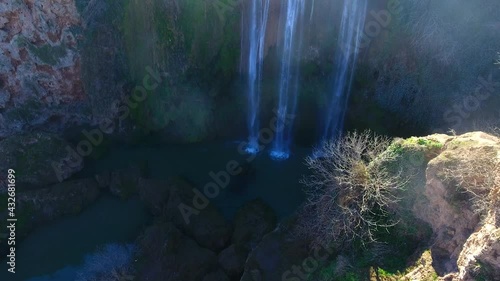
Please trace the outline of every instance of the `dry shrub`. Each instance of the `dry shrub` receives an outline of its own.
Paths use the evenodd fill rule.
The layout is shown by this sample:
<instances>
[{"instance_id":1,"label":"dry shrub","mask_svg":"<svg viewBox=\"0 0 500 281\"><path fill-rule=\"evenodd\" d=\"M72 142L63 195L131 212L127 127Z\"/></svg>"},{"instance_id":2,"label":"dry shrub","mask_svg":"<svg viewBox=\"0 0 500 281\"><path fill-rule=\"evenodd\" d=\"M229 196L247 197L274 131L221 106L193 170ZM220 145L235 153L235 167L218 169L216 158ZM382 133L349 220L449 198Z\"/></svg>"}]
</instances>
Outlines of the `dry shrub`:
<instances>
[{"instance_id":1,"label":"dry shrub","mask_svg":"<svg viewBox=\"0 0 500 281\"><path fill-rule=\"evenodd\" d=\"M383 153L390 144L390 139L372 134L369 130L362 133L352 132L336 140L325 142L315 154L321 157L306 157L306 164L311 172L311 176L306 177L301 181L306 187L308 199L302 215L302 229L315 243L320 245L332 241L343 243L349 243L357 240L364 244L375 241L375 233L381 229L393 226L396 222L391 220L391 215L397 208L398 199L396 194L403 186L405 182L399 174L391 174L385 167L383 163L394 160L397 156L391 153Z\"/></svg>"}]
</instances>

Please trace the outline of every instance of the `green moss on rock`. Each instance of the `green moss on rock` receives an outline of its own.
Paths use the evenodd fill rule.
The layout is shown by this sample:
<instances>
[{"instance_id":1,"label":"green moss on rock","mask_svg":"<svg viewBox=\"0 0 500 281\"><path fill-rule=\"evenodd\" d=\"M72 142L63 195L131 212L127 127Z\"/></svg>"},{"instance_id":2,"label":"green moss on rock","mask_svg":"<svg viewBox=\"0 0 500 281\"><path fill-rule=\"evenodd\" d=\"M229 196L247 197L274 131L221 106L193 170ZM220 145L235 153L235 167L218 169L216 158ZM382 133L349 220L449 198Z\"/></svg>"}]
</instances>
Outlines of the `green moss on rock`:
<instances>
[{"instance_id":1,"label":"green moss on rock","mask_svg":"<svg viewBox=\"0 0 500 281\"><path fill-rule=\"evenodd\" d=\"M46 133L36 132L38 133L28 133L20 135L15 135L0 141L0 154L4 157L0 163L0 169L5 171L8 169L15 169L18 187L42 187L59 181L57 173L52 167L52 163L65 163L64 160L68 157L67 147L71 147L69 143L55 135ZM81 169L81 165L73 167L69 165L63 165L61 176L65 178Z\"/></svg>"},{"instance_id":2,"label":"green moss on rock","mask_svg":"<svg viewBox=\"0 0 500 281\"><path fill-rule=\"evenodd\" d=\"M16 44L20 47L26 47L29 51L31 53L43 63L45 64L52 65L52 66L57 65L61 58L65 57L69 47L62 43L59 45L54 45L46 44L41 46L37 46L30 42L26 38L21 36L16 39Z\"/></svg>"}]
</instances>

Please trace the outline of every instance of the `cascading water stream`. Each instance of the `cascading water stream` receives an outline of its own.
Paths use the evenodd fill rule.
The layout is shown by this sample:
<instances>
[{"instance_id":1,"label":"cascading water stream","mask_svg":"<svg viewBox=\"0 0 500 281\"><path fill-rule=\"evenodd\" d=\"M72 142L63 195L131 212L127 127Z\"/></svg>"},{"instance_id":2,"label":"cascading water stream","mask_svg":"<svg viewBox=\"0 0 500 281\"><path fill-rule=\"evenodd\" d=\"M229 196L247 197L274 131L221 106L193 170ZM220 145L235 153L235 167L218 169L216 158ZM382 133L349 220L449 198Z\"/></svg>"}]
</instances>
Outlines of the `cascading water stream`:
<instances>
[{"instance_id":1,"label":"cascading water stream","mask_svg":"<svg viewBox=\"0 0 500 281\"><path fill-rule=\"evenodd\" d=\"M283 3L286 8L286 15L283 30L283 44L280 73L278 104L277 116L276 133L270 156L275 159L285 159L289 158L292 129L292 120L288 117L294 115L296 110L298 87L298 81L299 71L298 66L293 64L294 55L300 54L302 37L300 22L303 17L305 0L288 0Z\"/></svg>"},{"instance_id":2,"label":"cascading water stream","mask_svg":"<svg viewBox=\"0 0 500 281\"><path fill-rule=\"evenodd\" d=\"M344 119L351 88L353 78L355 70L355 66L359 51L360 42L365 21L367 5L367 0L345 0L344 4L336 54L336 60L334 81L334 85L327 113L324 120L324 125L320 141L321 142L338 137L342 132L344 123Z\"/></svg>"},{"instance_id":3,"label":"cascading water stream","mask_svg":"<svg viewBox=\"0 0 500 281\"><path fill-rule=\"evenodd\" d=\"M253 154L259 152L259 145L258 141L259 135L259 107L261 91L262 68L265 52L265 42L269 10L270 0L252 0L250 10L248 36L246 39L248 40L248 56L246 61L248 86L248 115L247 119L248 123L249 137L248 144L244 151Z\"/></svg>"}]
</instances>

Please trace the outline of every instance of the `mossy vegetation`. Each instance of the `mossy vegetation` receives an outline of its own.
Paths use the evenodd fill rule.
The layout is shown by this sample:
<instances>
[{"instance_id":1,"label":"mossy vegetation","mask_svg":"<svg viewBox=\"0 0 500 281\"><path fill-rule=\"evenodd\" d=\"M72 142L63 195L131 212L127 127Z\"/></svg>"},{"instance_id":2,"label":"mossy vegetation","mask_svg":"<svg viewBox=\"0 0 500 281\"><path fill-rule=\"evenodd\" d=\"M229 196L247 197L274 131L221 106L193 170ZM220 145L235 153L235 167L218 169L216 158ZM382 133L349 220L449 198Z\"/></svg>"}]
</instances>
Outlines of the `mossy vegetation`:
<instances>
[{"instance_id":1,"label":"mossy vegetation","mask_svg":"<svg viewBox=\"0 0 500 281\"><path fill-rule=\"evenodd\" d=\"M480 261L476 261L473 271L473 277L474 277L476 281L485 281L494 280L496 273L490 266Z\"/></svg>"},{"instance_id":2,"label":"mossy vegetation","mask_svg":"<svg viewBox=\"0 0 500 281\"><path fill-rule=\"evenodd\" d=\"M436 152L439 152L443 147L443 143L432 139L415 137L411 137L407 139L400 139L395 141L389 146L388 151L397 155L401 156L406 157L408 153L412 153L419 152L426 156L431 156L433 152L435 156Z\"/></svg>"},{"instance_id":3,"label":"mossy vegetation","mask_svg":"<svg viewBox=\"0 0 500 281\"><path fill-rule=\"evenodd\" d=\"M39 47L37 47L29 43L28 48L29 50L44 63L50 65L56 65L62 57L63 58L67 53L67 47L63 45L53 46L47 44Z\"/></svg>"},{"instance_id":4,"label":"mossy vegetation","mask_svg":"<svg viewBox=\"0 0 500 281\"><path fill-rule=\"evenodd\" d=\"M430 265L427 265L427 268L423 269L418 268L419 264L408 268L404 272L400 272L394 273L388 272L381 268L377 268L372 274L376 276L377 280L382 281L411 281L416 279L407 276L411 271L418 270L422 271L420 276L418 280L429 281L435 281L439 278L438 274L434 271ZM419 262L424 262L420 260Z\"/></svg>"},{"instance_id":5,"label":"mossy vegetation","mask_svg":"<svg viewBox=\"0 0 500 281\"><path fill-rule=\"evenodd\" d=\"M206 1L182 1L177 5L156 0L145 3L141 1L131 0L127 4L122 26L132 84L142 85L144 76L148 74L147 67L158 73L162 73L161 80L156 87L148 91L148 99L131 109L132 120L147 134L156 132L162 135L165 130L176 139L192 142L199 141L210 135L213 111L214 97L228 91L228 85L235 74L239 58L239 27L234 23L239 23L239 15L236 9L226 14L221 21L215 8Z\"/></svg>"},{"instance_id":6,"label":"mossy vegetation","mask_svg":"<svg viewBox=\"0 0 500 281\"><path fill-rule=\"evenodd\" d=\"M53 181L56 179L52 169L50 169L50 162L54 159L63 159L67 154L66 147L68 143L61 139L49 134L38 133L36 134L24 134L8 138L0 142L0 150L3 154L3 164L16 171L16 176L21 182L35 183L39 182L43 183Z\"/></svg>"},{"instance_id":7,"label":"mossy vegetation","mask_svg":"<svg viewBox=\"0 0 500 281\"><path fill-rule=\"evenodd\" d=\"M24 125L28 124L32 124L41 114L44 109L44 105L37 99L28 99L21 105L10 110L6 112L6 116L9 120L18 121Z\"/></svg>"},{"instance_id":8,"label":"mossy vegetation","mask_svg":"<svg viewBox=\"0 0 500 281\"><path fill-rule=\"evenodd\" d=\"M28 41L27 39L21 36L16 40L16 44L20 47L25 47L37 58L43 63L54 66L60 61L60 59L66 56L67 52L68 46L62 44L54 46L47 44L41 46L37 46Z\"/></svg>"}]
</instances>

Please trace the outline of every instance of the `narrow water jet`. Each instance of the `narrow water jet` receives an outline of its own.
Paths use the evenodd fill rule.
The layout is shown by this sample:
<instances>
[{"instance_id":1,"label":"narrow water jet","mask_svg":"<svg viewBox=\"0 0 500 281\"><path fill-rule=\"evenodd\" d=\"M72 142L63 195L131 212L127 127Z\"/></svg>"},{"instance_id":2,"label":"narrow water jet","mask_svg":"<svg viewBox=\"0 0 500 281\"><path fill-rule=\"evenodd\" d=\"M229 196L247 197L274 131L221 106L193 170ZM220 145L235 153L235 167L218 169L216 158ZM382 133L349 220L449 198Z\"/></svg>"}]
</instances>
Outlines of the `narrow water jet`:
<instances>
[{"instance_id":1,"label":"narrow water jet","mask_svg":"<svg viewBox=\"0 0 500 281\"><path fill-rule=\"evenodd\" d=\"M259 152L259 145L258 141L259 135L259 108L261 91L262 67L265 54L265 45L267 25L269 12L270 0L251 0L248 18L248 25L247 36L242 38L242 49L247 45L247 56L244 61L247 81L248 85L247 93L248 99L248 114L247 118L248 132L248 144L245 149L246 153L254 154Z\"/></svg>"},{"instance_id":2,"label":"narrow water jet","mask_svg":"<svg viewBox=\"0 0 500 281\"><path fill-rule=\"evenodd\" d=\"M342 133L344 122L345 114L353 80L356 62L359 52L361 39L366 16L367 4L367 0L358 0L354 1L348 0L344 0L342 15L337 47L335 53L335 62L333 83L333 88L324 120L324 125L320 139L320 143L327 140L338 137Z\"/></svg>"},{"instance_id":3,"label":"narrow water jet","mask_svg":"<svg viewBox=\"0 0 500 281\"><path fill-rule=\"evenodd\" d=\"M282 11L286 10L283 29L283 44L280 70L279 89L276 133L272 148L270 155L273 159L280 160L289 158L290 152L291 137L293 125L293 118L288 118L295 115L297 101L299 74L298 64L294 63L295 56L300 55L302 40L302 28L300 23L304 15L304 0L289 0L283 2Z\"/></svg>"}]
</instances>

